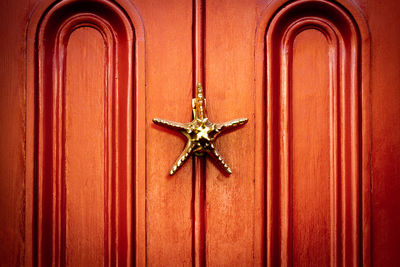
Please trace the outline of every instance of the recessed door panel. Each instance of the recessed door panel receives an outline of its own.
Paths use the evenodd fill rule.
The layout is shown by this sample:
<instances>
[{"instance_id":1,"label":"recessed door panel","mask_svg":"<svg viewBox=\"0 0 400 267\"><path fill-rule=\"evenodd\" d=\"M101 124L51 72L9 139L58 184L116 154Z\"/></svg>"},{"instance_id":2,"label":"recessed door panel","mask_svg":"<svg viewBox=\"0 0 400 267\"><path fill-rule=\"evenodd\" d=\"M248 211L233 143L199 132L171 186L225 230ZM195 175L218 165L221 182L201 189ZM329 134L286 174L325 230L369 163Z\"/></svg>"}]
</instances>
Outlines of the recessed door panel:
<instances>
[{"instance_id":1,"label":"recessed door panel","mask_svg":"<svg viewBox=\"0 0 400 267\"><path fill-rule=\"evenodd\" d=\"M100 33L95 29L87 27L76 29L71 35L67 44L65 99L65 179L65 208L66 262L67 266L88 265L93 264L97 266L103 265L104 259L104 250L105 242L108 238L105 231L105 217L107 204L104 189L107 184L105 162L106 133L104 125L105 119L105 65L106 67L104 41Z\"/></svg>"},{"instance_id":2,"label":"recessed door panel","mask_svg":"<svg viewBox=\"0 0 400 267\"><path fill-rule=\"evenodd\" d=\"M144 206L136 199L144 189L144 177L141 173L144 159L139 157L143 152L144 127L136 127L143 123L143 78L142 47L143 37L136 39L136 35L141 36L140 24L131 6L126 12L111 2L99 1L62 1L49 9L37 10L29 31L34 49L29 50L29 58L33 58L29 67L30 86L28 90L29 124L34 127L28 131L28 138L33 146L32 152L33 166L27 169L32 183L30 188L33 192L33 199L28 201L28 207L32 207L32 247L27 250L32 256L32 265L65 265L69 266L84 265L131 265L134 261L140 262L144 259L136 256L136 251L141 249L144 233L141 229L143 216L135 216L143 212Z\"/></svg>"},{"instance_id":3,"label":"recessed door panel","mask_svg":"<svg viewBox=\"0 0 400 267\"><path fill-rule=\"evenodd\" d=\"M330 120L331 102L330 95L331 85L329 72L330 68L329 47L326 37L319 30L309 29L297 35L294 40L292 53L293 61L292 65L291 112L292 120L291 149L292 172L291 177L292 227L291 231L293 258L293 265L302 266L306 263L313 266L329 266L330 260L329 249L330 245L332 221L330 208L331 194L330 188L333 181L330 170L332 141L330 128L333 121Z\"/></svg>"},{"instance_id":4,"label":"recessed door panel","mask_svg":"<svg viewBox=\"0 0 400 267\"><path fill-rule=\"evenodd\" d=\"M368 262L369 228L361 225L368 222L369 212L361 207L368 207L369 170L368 165L370 135L367 125L360 123L368 120L368 96L367 75L361 75L365 70L365 56L361 62L359 56L367 54L368 42L364 39L368 34L362 19L356 23L348 10L331 2L319 1L300 1L284 4L275 15L273 7L265 12L266 16L261 28L259 38L264 38L259 47L260 55L264 54L264 61L260 60L258 65L264 72L258 72L258 97L265 97L265 109L259 109L256 114L257 124L266 123L265 145L266 195L266 260L269 265L287 266L292 264L331 265L358 265L362 262Z\"/></svg>"}]
</instances>

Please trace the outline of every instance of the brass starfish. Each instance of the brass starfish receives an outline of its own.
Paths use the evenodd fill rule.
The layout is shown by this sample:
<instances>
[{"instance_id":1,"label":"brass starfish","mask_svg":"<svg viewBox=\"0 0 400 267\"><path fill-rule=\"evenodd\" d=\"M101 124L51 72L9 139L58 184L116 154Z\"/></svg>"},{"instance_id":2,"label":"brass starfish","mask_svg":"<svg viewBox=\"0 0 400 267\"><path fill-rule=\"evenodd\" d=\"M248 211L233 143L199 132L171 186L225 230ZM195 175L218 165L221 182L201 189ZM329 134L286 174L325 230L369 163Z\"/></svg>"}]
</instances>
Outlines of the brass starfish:
<instances>
[{"instance_id":1,"label":"brass starfish","mask_svg":"<svg viewBox=\"0 0 400 267\"><path fill-rule=\"evenodd\" d=\"M216 160L217 164L225 171L229 174L233 173L230 168L216 149L213 142L218 135L227 130L244 124L249 120L246 118L241 118L218 124L213 123L208 120L206 110L206 100L203 95L202 85L199 82L196 88L196 98L192 98L193 121L189 123L180 123L156 118L152 119L155 124L177 131L187 137L187 143L185 148L170 171L170 175L174 174L192 154L199 156L209 155Z\"/></svg>"}]
</instances>

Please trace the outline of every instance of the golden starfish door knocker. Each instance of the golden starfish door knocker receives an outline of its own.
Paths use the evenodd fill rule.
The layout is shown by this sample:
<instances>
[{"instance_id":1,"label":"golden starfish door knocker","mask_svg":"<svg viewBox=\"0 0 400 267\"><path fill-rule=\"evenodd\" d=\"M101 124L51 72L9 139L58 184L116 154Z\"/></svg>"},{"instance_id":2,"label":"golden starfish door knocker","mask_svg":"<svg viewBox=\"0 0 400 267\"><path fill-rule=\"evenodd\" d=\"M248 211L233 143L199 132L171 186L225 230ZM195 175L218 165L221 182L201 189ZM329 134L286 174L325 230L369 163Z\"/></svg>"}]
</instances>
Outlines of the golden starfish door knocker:
<instances>
[{"instance_id":1,"label":"golden starfish door knocker","mask_svg":"<svg viewBox=\"0 0 400 267\"><path fill-rule=\"evenodd\" d=\"M218 124L213 123L208 120L206 110L206 100L203 95L202 85L199 82L196 88L196 98L192 98L193 121L189 123L183 123L168 121L162 119L154 118L153 122L158 125L180 132L187 138L187 143L185 148L170 171L170 175L174 174L192 154L199 156L203 156L207 154L214 158L219 166L229 174L233 173L230 168L216 149L213 142L218 135L227 130L244 124L249 120L246 118L241 118Z\"/></svg>"}]
</instances>

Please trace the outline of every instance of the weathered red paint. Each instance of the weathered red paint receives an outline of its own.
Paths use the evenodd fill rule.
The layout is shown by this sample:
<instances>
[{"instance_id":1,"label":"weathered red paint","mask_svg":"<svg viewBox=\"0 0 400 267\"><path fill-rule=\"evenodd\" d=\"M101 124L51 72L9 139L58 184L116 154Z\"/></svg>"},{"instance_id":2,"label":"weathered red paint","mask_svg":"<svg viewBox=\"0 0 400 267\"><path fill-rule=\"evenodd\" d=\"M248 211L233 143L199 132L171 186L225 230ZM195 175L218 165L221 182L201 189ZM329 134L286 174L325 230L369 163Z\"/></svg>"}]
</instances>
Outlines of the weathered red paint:
<instances>
[{"instance_id":1,"label":"weathered red paint","mask_svg":"<svg viewBox=\"0 0 400 267\"><path fill-rule=\"evenodd\" d=\"M188 265L268 265L400 266L398 255L400 212L399 195L400 185L400 79L398 72L400 65L400 4L395 1L355 0L325 1L321 0L173 1L128 0L54 1L3 0L1 11L1 32L0 145L2 152L0 159L0 265L10 266L61 265ZM202 79L207 93L208 115L212 121L219 122L235 117L249 117L249 123L243 128L220 138L216 144L234 173L226 178L210 160L199 160L185 166L171 178L167 173L186 141L152 125L151 119L157 116L176 121L189 121L193 84L196 78Z\"/></svg>"}]
</instances>

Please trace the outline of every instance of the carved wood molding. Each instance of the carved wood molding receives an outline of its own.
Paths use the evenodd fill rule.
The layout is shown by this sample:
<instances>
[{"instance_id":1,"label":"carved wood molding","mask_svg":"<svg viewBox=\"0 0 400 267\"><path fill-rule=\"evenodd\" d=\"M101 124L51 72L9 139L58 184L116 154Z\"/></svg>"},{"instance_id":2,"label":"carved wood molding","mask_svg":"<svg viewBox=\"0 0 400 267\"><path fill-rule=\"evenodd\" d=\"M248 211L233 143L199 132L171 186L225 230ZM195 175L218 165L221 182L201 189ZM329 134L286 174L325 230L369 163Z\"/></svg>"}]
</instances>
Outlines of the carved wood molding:
<instances>
[{"instance_id":1,"label":"carved wood molding","mask_svg":"<svg viewBox=\"0 0 400 267\"><path fill-rule=\"evenodd\" d=\"M303 30L312 29L321 32L326 39L329 51L329 85L330 105L329 109L330 125L330 171L330 230L331 234L330 261L332 266L345 265L357 266L362 263L366 266L370 266L370 113L368 84L369 80L369 41L368 28L359 10L347 2L336 3L320 0L306 0L294 2L274 1L265 11L259 23L256 39L256 125L265 125L268 134L264 135L262 127L256 128L256 141L263 149L256 150L256 160L266 168L256 170L259 177L258 181L265 189L265 193L259 193L261 201L264 201L265 223L265 237L259 241L265 252L265 260L269 266L288 266L292 260L291 221L293 216L291 212L292 170L292 140L291 95L293 47L294 40Z\"/></svg>"},{"instance_id":2,"label":"carved wood molding","mask_svg":"<svg viewBox=\"0 0 400 267\"><path fill-rule=\"evenodd\" d=\"M127 1L120 1L120 5L109 1L80 1L66 0L53 4L46 2L37 7L32 16L27 35L28 40L27 63L27 131L26 205L26 265L58 265L65 265L65 218L66 214L65 171L65 65L67 46L71 33L79 27L89 27L98 31L103 38L106 52L105 81L106 92L104 126L106 130L105 151L105 221L105 264L126 266L145 262L145 207L145 158L145 145L144 36L142 23L134 7Z\"/></svg>"}]
</instances>

